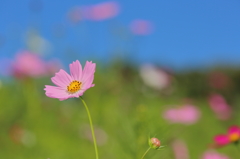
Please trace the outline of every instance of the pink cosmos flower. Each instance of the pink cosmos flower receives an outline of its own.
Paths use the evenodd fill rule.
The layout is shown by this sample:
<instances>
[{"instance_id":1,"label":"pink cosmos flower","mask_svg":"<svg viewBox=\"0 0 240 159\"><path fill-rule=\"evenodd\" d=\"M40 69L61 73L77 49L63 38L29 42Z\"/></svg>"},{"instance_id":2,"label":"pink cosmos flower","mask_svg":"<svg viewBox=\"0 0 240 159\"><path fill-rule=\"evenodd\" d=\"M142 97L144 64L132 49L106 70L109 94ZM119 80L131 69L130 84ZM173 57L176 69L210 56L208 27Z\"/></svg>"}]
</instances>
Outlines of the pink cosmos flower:
<instances>
[{"instance_id":1,"label":"pink cosmos flower","mask_svg":"<svg viewBox=\"0 0 240 159\"><path fill-rule=\"evenodd\" d=\"M133 33L139 35L147 35L151 33L153 29L153 26L151 22L146 20L139 19L135 19L137 20L132 21L130 25L130 29L132 32Z\"/></svg>"},{"instance_id":2,"label":"pink cosmos flower","mask_svg":"<svg viewBox=\"0 0 240 159\"><path fill-rule=\"evenodd\" d=\"M181 140L177 139L176 141L175 139L171 145L174 153L175 159L189 159L189 154L187 146L185 142Z\"/></svg>"},{"instance_id":3,"label":"pink cosmos flower","mask_svg":"<svg viewBox=\"0 0 240 159\"><path fill-rule=\"evenodd\" d=\"M230 143L235 143L239 141L240 139L240 127L238 126L232 126L228 129L228 133L223 135L224 134L216 135L214 138L214 142L215 140L216 147L220 147L226 145Z\"/></svg>"},{"instance_id":4,"label":"pink cosmos flower","mask_svg":"<svg viewBox=\"0 0 240 159\"><path fill-rule=\"evenodd\" d=\"M21 78L27 76L33 77L37 77L41 76L46 75L46 72L45 63L39 56L28 51L21 51L23 52L19 52L16 56L16 58L12 65L11 71L14 76L18 78Z\"/></svg>"},{"instance_id":5,"label":"pink cosmos flower","mask_svg":"<svg viewBox=\"0 0 240 159\"><path fill-rule=\"evenodd\" d=\"M212 150L209 150L207 151L203 154L202 159L229 159L229 157L225 155L218 153L217 152Z\"/></svg>"},{"instance_id":6,"label":"pink cosmos flower","mask_svg":"<svg viewBox=\"0 0 240 159\"><path fill-rule=\"evenodd\" d=\"M223 96L222 96L218 94L215 94L211 95L209 99L209 103L211 108L217 116L217 118L218 118L222 120L226 120L230 118L232 113L232 109L231 108L227 103Z\"/></svg>"},{"instance_id":7,"label":"pink cosmos flower","mask_svg":"<svg viewBox=\"0 0 240 159\"><path fill-rule=\"evenodd\" d=\"M183 106L178 108L174 108L166 110L163 115L163 117L167 120L172 123L180 123L184 124L189 125L196 123L200 117L200 112L195 106L189 105L185 105Z\"/></svg>"},{"instance_id":8,"label":"pink cosmos flower","mask_svg":"<svg viewBox=\"0 0 240 159\"><path fill-rule=\"evenodd\" d=\"M91 6L86 7L84 11L85 11L84 17L87 19L94 20L98 21L108 19L113 17L117 15L118 15L119 11L119 5L118 3L113 1L108 1L110 2L105 2L101 3Z\"/></svg>"},{"instance_id":9,"label":"pink cosmos flower","mask_svg":"<svg viewBox=\"0 0 240 159\"><path fill-rule=\"evenodd\" d=\"M90 88L94 86L94 84L92 84L94 78L94 74L96 66L96 64L88 61L86 63L84 69L82 69L82 67L79 61L77 59L76 61L69 65L70 69L70 75L63 70L62 69L51 78L52 82L57 86L53 86L45 85L45 88L44 88L46 96L50 97L51 98L57 98L62 101L67 99L70 98L82 96L85 91Z\"/></svg>"}]
</instances>

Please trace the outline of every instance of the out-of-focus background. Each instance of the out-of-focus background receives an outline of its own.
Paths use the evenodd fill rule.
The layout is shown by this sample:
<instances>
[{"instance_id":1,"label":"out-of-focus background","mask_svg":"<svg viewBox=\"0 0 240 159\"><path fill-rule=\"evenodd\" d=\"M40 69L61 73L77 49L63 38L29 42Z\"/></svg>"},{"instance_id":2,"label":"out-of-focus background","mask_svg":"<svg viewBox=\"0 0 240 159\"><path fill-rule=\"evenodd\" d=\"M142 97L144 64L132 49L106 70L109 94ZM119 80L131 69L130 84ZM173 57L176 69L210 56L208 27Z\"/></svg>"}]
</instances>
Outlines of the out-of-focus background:
<instances>
[{"instance_id":1,"label":"out-of-focus background","mask_svg":"<svg viewBox=\"0 0 240 159\"><path fill-rule=\"evenodd\" d=\"M165 147L162 151L151 150L145 158L182 159L237 159L240 155L239 150L231 144L217 149L214 145L214 136L221 134L227 134L228 128L233 125L240 125L240 44L240 2L236 0L211 0L193 1L189 0L173 1L158 0L146 1L132 1L126 0L116 1L90 0L86 1L74 0L0 0L0 144L0 158L11 159L24 159L28 158L41 159L59 159L94 158L94 150L86 112L79 98L62 101L45 96L44 85L53 85L51 79L61 68L69 72L68 64L78 59L84 65L86 60L96 62L97 68L94 81L95 86L85 92L83 97L88 105L92 116L98 143L100 158L113 159L136 159L141 157L148 147L148 137L157 137Z\"/></svg>"}]
</instances>

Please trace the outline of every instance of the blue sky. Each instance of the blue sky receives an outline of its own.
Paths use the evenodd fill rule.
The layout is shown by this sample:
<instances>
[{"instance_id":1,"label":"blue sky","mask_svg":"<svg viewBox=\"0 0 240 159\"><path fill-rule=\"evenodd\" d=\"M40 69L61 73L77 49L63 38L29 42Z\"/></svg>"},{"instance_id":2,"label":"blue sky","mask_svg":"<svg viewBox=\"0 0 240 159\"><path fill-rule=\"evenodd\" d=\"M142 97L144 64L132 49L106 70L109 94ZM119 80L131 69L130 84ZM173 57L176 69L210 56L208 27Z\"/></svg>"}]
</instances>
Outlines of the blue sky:
<instances>
[{"instance_id":1,"label":"blue sky","mask_svg":"<svg viewBox=\"0 0 240 159\"><path fill-rule=\"evenodd\" d=\"M234 65L240 65L240 1L236 0L162 0L137 1L123 0L116 1L120 4L120 13L117 17L107 20L99 22L89 21L84 21L76 25L71 24L67 18L67 14L72 7L76 6L96 4L105 1L97 0L90 0L86 1L76 0L42 0L43 7L40 13L33 13L29 8L29 4L30 0L1 0L0 7L0 38L4 39L4 43L0 47L0 58L13 58L15 53L20 50L27 48L26 43L26 34L30 28L37 28L40 35L51 44L51 51L47 54L45 58L50 58L54 57L59 58L67 63L72 62L77 57L85 60L98 59L104 62L109 60L118 52L125 51L125 57L133 60L137 63L146 63L151 62L177 69L200 68L217 64ZM144 36L133 36L127 30L130 22L135 19L143 19L151 21L154 25L154 30L152 34ZM54 37L54 31L60 27L65 31L61 38ZM113 31L123 29L123 38ZM73 56L73 53L78 55Z\"/></svg>"}]
</instances>

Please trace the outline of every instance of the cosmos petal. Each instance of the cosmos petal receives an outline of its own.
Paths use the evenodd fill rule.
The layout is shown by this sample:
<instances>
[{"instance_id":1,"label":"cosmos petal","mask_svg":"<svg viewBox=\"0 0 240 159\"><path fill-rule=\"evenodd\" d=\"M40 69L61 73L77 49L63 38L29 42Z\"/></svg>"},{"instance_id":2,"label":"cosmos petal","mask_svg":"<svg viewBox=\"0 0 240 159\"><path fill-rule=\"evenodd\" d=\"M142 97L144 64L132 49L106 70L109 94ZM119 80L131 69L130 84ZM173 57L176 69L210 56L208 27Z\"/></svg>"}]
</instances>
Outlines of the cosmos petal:
<instances>
[{"instance_id":1,"label":"cosmos petal","mask_svg":"<svg viewBox=\"0 0 240 159\"><path fill-rule=\"evenodd\" d=\"M75 80L80 81L82 76L82 68L81 64L77 59L76 61L69 65L72 78Z\"/></svg>"},{"instance_id":2,"label":"cosmos petal","mask_svg":"<svg viewBox=\"0 0 240 159\"><path fill-rule=\"evenodd\" d=\"M89 79L87 78L89 78L93 75L94 75L95 70L96 68L96 64L91 62L89 62L87 61L84 67L81 81L84 83Z\"/></svg>"},{"instance_id":3,"label":"cosmos petal","mask_svg":"<svg viewBox=\"0 0 240 159\"><path fill-rule=\"evenodd\" d=\"M77 95L78 97L83 95L83 94L86 90L81 89L81 90L77 92Z\"/></svg>"},{"instance_id":4,"label":"cosmos petal","mask_svg":"<svg viewBox=\"0 0 240 159\"><path fill-rule=\"evenodd\" d=\"M87 89L91 87L93 82L94 76L95 75L91 75L85 83L83 83L82 88L83 89Z\"/></svg>"},{"instance_id":5,"label":"cosmos petal","mask_svg":"<svg viewBox=\"0 0 240 159\"><path fill-rule=\"evenodd\" d=\"M225 145L229 143L230 143L229 137L226 135L217 135L217 137L216 135L214 139L215 141L218 145Z\"/></svg>"},{"instance_id":6,"label":"cosmos petal","mask_svg":"<svg viewBox=\"0 0 240 159\"><path fill-rule=\"evenodd\" d=\"M52 82L56 85L60 87L65 88L71 83L72 79L70 75L63 70L61 69L60 71L56 73L54 77L51 78Z\"/></svg>"},{"instance_id":7,"label":"cosmos petal","mask_svg":"<svg viewBox=\"0 0 240 159\"><path fill-rule=\"evenodd\" d=\"M50 97L51 98L59 98L57 99L64 98L70 98L69 93L64 89L60 87L54 86L45 85L45 89L43 89L47 92L45 92L46 96Z\"/></svg>"},{"instance_id":8,"label":"cosmos petal","mask_svg":"<svg viewBox=\"0 0 240 159\"><path fill-rule=\"evenodd\" d=\"M239 134L240 136L240 127L236 126L231 126L228 131L228 133L229 135L235 133Z\"/></svg>"}]
</instances>

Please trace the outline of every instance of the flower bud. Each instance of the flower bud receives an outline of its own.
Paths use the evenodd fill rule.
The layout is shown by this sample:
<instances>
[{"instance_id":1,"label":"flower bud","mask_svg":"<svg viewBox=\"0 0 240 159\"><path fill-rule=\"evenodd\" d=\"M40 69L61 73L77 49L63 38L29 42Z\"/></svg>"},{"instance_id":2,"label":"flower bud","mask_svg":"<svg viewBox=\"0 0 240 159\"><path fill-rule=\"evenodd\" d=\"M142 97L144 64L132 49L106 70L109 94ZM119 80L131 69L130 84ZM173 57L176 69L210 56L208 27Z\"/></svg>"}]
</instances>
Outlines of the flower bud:
<instances>
[{"instance_id":1,"label":"flower bud","mask_svg":"<svg viewBox=\"0 0 240 159\"><path fill-rule=\"evenodd\" d=\"M149 141L149 146L154 149L159 149L161 144L161 142L156 138L150 138Z\"/></svg>"}]
</instances>

